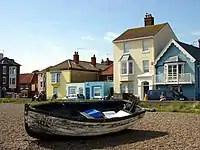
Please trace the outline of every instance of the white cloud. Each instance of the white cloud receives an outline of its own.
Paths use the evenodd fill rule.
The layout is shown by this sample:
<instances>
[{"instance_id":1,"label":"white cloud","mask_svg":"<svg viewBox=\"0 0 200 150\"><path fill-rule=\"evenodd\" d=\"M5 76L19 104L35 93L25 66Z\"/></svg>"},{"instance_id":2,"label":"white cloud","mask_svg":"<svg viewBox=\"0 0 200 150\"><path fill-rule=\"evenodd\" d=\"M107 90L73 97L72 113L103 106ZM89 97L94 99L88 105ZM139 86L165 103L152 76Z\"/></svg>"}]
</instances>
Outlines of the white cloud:
<instances>
[{"instance_id":1,"label":"white cloud","mask_svg":"<svg viewBox=\"0 0 200 150\"><path fill-rule=\"evenodd\" d=\"M200 35L200 31L195 31L191 33L193 34L191 35L198 35L199 36Z\"/></svg>"},{"instance_id":2,"label":"white cloud","mask_svg":"<svg viewBox=\"0 0 200 150\"><path fill-rule=\"evenodd\" d=\"M87 40L93 41L94 39L91 37L89 36L85 36L80 39Z\"/></svg>"},{"instance_id":3,"label":"white cloud","mask_svg":"<svg viewBox=\"0 0 200 150\"><path fill-rule=\"evenodd\" d=\"M112 32L106 32L105 37L104 35L104 40L112 41L113 40L119 36L119 34Z\"/></svg>"}]
</instances>

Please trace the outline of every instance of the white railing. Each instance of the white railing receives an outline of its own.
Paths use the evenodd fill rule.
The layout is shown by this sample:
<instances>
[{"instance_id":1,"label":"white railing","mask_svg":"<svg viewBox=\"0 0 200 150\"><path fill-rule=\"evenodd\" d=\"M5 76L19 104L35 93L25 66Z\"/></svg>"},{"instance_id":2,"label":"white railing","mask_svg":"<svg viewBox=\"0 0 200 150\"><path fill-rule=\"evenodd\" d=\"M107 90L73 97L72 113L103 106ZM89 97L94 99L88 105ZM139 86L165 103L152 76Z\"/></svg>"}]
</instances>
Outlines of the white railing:
<instances>
[{"instance_id":1,"label":"white railing","mask_svg":"<svg viewBox=\"0 0 200 150\"><path fill-rule=\"evenodd\" d=\"M174 75L169 75L167 76L163 74L157 75L155 75L155 84L190 84L194 83L194 75L191 73L184 73L180 74Z\"/></svg>"}]
</instances>

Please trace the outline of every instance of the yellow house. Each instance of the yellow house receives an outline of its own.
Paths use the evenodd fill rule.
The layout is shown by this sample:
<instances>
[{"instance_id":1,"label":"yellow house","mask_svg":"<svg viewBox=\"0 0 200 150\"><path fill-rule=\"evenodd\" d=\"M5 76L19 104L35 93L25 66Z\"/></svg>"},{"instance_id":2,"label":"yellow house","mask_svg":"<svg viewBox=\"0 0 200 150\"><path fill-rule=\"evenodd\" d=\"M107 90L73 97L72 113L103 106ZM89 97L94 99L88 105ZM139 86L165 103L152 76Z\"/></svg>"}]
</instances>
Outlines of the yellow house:
<instances>
[{"instance_id":1,"label":"yellow house","mask_svg":"<svg viewBox=\"0 0 200 150\"><path fill-rule=\"evenodd\" d=\"M89 81L98 81L99 77L99 72L107 67L107 65L105 64L96 63L96 59L95 54L92 58L91 56L91 62L83 61L79 61L79 56L78 52L75 52L73 56L73 60L69 59L62 62L56 65L51 67L46 70L46 94L48 99L51 98L54 93L56 93L59 99L60 98L64 98L62 97L66 96L66 84L69 83L77 83Z\"/></svg>"},{"instance_id":2,"label":"yellow house","mask_svg":"<svg viewBox=\"0 0 200 150\"><path fill-rule=\"evenodd\" d=\"M144 27L140 27L129 29L122 33L120 36L113 40L114 50L113 55L114 53L114 93L133 93L143 99L144 95L146 91L153 88L154 84L154 76L155 72L154 65L154 61L155 59L167 43L172 39L177 39L177 38L169 24L167 23L158 24L154 25L154 17L150 14L146 14L144 20Z\"/></svg>"}]
</instances>

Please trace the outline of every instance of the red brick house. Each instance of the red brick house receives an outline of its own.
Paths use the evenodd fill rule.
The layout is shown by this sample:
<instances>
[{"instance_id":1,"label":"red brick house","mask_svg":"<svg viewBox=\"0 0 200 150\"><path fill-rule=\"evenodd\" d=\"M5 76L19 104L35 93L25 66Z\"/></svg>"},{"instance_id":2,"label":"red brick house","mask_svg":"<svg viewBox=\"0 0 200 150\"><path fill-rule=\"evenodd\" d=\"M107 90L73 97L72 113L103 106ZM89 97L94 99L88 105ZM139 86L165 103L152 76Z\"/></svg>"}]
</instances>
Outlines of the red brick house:
<instances>
[{"instance_id":1,"label":"red brick house","mask_svg":"<svg viewBox=\"0 0 200 150\"><path fill-rule=\"evenodd\" d=\"M102 70L99 75L99 80L102 81L113 81L113 63L109 65L108 64L108 68L107 66L104 70Z\"/></svg>"},{"instance_id":2,"label":"red brick house","mask_svg":"<svg viewBox=\"0 0 200 150\"><path fill-rule=\"evenodd\" d=\"M34 94L38 92L38 74L35 72L31 73L28 73L20 74L20 89L21 97L25 97L32 98L30 97L34 96Z\"/></svg>"}]
</instances>

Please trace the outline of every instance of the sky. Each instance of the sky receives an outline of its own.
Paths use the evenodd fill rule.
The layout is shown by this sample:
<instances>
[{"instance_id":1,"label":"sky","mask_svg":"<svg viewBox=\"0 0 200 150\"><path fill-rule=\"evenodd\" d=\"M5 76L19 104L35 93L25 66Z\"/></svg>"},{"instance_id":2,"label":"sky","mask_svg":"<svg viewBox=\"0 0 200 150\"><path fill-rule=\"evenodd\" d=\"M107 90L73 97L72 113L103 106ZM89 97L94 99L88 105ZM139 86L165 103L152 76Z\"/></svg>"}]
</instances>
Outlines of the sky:
<instances>
[{"instance_id":1,"label":"sky","mask_svg":"<svg viewBox=\"0 0 200 150\"><path fill-rule=\"evenodd\" d=\"M78 51L79 53L80 60L90 61L91 57L95 54L98 62L108 57L112 60L113 50L112 40L129 28L144 26L144 19L145 13L151 13L155 19L155 24L167 22L169 23L180 41L192 44L200 38L200 10L199 8L200 4L199 0L186 1L182 2L173 0L162 1L158 0L4 0L0 0L0 52L3 52L5 57L13 58L17 62L21 64L21 73L26 73L31 72L34 70L40 70L52 65L59 63L67 59L72 59L74 51Z\"/></svg>"}]
</instances>

